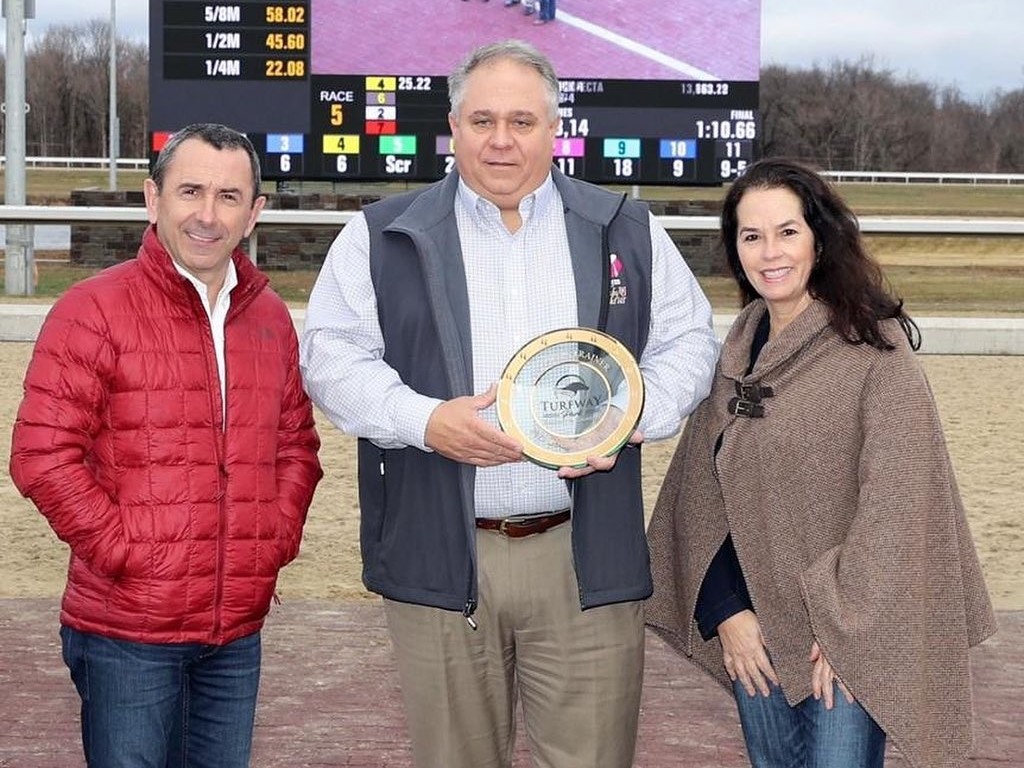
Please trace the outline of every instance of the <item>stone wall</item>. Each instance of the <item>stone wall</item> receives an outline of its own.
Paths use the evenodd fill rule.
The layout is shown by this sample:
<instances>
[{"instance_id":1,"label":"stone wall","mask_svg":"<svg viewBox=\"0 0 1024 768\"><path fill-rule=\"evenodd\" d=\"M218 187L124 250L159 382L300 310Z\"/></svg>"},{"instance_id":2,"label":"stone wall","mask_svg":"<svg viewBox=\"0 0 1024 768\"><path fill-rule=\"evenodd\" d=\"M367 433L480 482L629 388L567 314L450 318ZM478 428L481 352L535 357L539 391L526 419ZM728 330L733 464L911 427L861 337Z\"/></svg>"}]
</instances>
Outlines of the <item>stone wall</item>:
<instances>
[{"instance_id":1,"label":"stone wall","mask_svg":"<svg viewBox=\"0 0 1024 768\"><path fill-rule=\"evenodd\" d=\"M319 270L329 247L338 233L340 227L324 226L271 225L264 223L257 226L257 248L260 267L267 270ZM268 194L267 208L286 210L316 210L355 211L379 198L372 196L358 196L329 193L309 193L305 194Z\"/></svg>"},{"instance_id":2,"label":"stone wall","mask_svg":"<svg viewBox=\"0 0 1024 768\"><path fill-rule=\"evenodd\" d=\"M668 233L694 274L699 276L720 275L727 274L724 257L720 252L718 231L673 230ZM719 216L719 204L714 201L697 201L680 199L672 201L653 201L649 203L652 213L657 216Z\"/></svg>"},{"instance_id":3,"label":"stone wall","mask_svg":"<svg viewBox=\"0 0 1024 768\"><path fill-rule=\"evenodd\" d=\"M91 267L106 267L135 256L146 226L142 223L123 222L119 223L73 223L71 227L70 248L70 260L72 264ZM114 207L145 207L143 191L117 191L86 189L72 191L70 202L71 206Z\"/></svg>"},{"instance_id":4,"label":"stone wall","mask_svg":"<svg viewBox=\"0 0 1024 768\"><path fill-rule=\"evenodd\" d=\"M318 270L339 228L330 226L272 225L264 223L257 226L257 248L260 267L266 270ZM106 267L135 256L146 225L142 223L78 223L71 226L71 264L92 267ZM701 276L723 273L724 263L718 254L718 232L675 231L669 233L694 273ZM325 210L352 211L374 201L377 197L319 193L302 194L268 194L267 207L284 210ZM92 206L144 207L142 191L113 191L89 189L72 191L71 205ZM651 202L654 215L717 215L717 205L712 202L679 200ZM247 240L241 246L247 248Z\"/></svg>"}]
</instances>

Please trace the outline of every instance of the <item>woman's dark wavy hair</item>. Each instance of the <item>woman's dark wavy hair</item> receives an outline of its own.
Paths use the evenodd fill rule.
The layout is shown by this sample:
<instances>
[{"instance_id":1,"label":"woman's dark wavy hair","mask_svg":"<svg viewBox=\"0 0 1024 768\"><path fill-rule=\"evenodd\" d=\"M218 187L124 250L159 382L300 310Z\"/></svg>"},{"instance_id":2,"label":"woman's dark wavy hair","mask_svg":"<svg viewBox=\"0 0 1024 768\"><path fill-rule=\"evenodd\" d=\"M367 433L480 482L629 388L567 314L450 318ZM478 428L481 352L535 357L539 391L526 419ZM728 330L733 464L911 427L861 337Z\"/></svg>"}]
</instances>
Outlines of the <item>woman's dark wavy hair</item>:
<instances>
[{"instance_id":1,"label":"woman's dark wavy hair","mask_svg":"<svg viewBox=\"0 0 1024 768\"><path fill-rule=\"evenodd\" d=\"M920 333L916 324L903 309L903 300L892 294L879 264L868 252L861 236L856 216L829 183L814 170L796 161L784 158L769 158L753 163L731 187L725 198L721 215L721 237L728 265L738 284L743 307L759 297L745 275L740 262L736 241L738 228L737 209L741 199L748 190L786 188L800 199L805 220L813 232L817 258L809 278L808 287L811 296L830 306L832 327L847 341L853 344L864 343L882 350L893 349L879 328L881 320L896 318L914 350L920 348Z\"/></svg>"}]
</instances>

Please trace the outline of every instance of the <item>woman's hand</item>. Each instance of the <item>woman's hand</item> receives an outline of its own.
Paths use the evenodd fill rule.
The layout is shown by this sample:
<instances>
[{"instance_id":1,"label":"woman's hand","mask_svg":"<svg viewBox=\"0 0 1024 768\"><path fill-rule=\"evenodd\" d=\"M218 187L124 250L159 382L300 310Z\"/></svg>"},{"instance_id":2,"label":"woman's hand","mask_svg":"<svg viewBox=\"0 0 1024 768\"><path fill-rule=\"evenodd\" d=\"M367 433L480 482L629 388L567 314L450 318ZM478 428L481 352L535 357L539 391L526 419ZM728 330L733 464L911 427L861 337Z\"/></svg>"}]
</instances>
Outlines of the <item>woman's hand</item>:
<instances>
[{"instance_id":1,"label":"woman's hand","mask_svg":"<svg viewBox=\"0 0 1024 768\"><path fill-rule=\"evenodd\" d=\"M834 707L833 686L833 681L838 682L840 689L849 704L854 704L854 698L845 685L839 680L834 671L822 652L816 640L812 645L809 659L813 664L811 681L814 698L819 701L824 696L826 710L830 710Z\"/></svg>"},{"instance_id":2,"label":"woman's hand","mask_svg":"<svg viewBox=\"0 0 1024 768\"><path fill-rule=\"evenodd\" d=\"M717 626L717 630L723 649L723 659L726 670L731 680L740 682L750 697L754 697L759 692L766 697L770 695L770 682L778 686L778 678L767 654L757 617L751 610L743 610L730 617Z\"/></svg>"}]
</instances>

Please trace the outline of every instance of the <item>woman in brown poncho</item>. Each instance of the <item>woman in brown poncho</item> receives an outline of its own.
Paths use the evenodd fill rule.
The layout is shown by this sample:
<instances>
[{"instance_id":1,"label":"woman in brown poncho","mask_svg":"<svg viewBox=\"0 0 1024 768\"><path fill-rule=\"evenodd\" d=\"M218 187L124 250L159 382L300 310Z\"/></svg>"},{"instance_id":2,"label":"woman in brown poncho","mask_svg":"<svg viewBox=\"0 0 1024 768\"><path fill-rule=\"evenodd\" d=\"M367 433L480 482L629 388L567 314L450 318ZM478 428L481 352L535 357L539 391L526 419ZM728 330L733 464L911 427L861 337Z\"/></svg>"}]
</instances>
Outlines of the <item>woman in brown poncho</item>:
<instances>
[{"instance_id":1,"label":"woman in brown poncho","mask_svg":"<svg viewBox=\"0 0 1024 768\"><path fill-rule=\"evenodd\" d=\"M727 337L710 396L688 420L649 527L656 592L647 604L647 620L667 641L733 690L753 766L877 767L883 764L887 735L916 768L947 768L962 763L971 743L971 700L968 649L995 631L995 623L929 386L913 352L920 345L916 326L884 286L881 270L865 251L854 214L819 175L795 162L771 159L755 163L729 191L722 212L722 240L744 305Z\"/></svg>"}]
</instances>

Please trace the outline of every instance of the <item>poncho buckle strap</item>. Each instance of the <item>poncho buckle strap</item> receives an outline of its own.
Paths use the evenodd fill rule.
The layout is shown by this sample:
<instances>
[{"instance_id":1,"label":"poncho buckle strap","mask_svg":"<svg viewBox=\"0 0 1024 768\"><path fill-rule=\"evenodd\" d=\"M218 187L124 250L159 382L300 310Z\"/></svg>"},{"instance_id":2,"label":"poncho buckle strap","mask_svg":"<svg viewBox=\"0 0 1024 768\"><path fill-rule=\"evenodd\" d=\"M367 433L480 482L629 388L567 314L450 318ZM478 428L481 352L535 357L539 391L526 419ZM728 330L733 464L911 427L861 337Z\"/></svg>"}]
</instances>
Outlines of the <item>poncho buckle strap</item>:
<instances>
[{"instance_id":1,"label":"poncho buckle strap","mask_svg":"<svg viewBox=\"0 0 1024 768\"><path fill-rule=\"evenodd\" d=\"M731 399L728 403L728 410L730 414L754 418L762 418L765 414L764 406L760 404L763 398L772 397L774 393L772 387L755 382L745 383L735 380L735 388L738 396Z\"/></svg>"},{"instance_id":2,"label":"poncho buckle strap","mask_svg":"<svg viewBox=\"0 0 1024 768\"><path fill-rule=\"evenodd\" d=\"M733 397L728 404L728 412L734 415L745 416L751 418L760 418L764 416L765 412L762 405L746 400Z\"/></svg>"}]
</instances>

